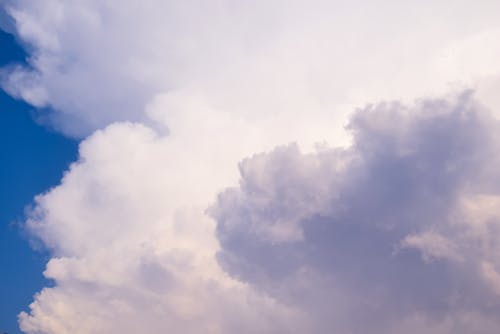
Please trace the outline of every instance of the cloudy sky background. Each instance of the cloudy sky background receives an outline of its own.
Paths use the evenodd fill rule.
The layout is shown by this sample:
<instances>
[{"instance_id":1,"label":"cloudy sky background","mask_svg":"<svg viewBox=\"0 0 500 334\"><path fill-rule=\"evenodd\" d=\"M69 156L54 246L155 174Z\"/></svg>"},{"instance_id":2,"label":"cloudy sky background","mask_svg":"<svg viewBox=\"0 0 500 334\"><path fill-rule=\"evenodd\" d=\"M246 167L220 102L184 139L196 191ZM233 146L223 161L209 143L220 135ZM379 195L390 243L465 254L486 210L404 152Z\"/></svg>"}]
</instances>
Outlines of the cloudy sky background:
<instances>
[{"instance_id":1,"label":"cloudy sky background","mask_svg":"<svg viewBox=\"0 0 500 334\"><path fill-rule=\"evenodd\" d=\"M499 158L500 68L500 1L438 1L211 1L11 1L2 1L1 29L14 34L28 54L27 64L11 64L0 71L2 89L33 106L37 123L80 141L78 158L65 173L60 184L38 195L27 209L23 225L34 247L45 249L50 255L44 274L53 283L37 293L27 311L19 314L19 326L24 333L240 333L497 333L500 329L500 162Z\"/></svg>"}]
</instances>

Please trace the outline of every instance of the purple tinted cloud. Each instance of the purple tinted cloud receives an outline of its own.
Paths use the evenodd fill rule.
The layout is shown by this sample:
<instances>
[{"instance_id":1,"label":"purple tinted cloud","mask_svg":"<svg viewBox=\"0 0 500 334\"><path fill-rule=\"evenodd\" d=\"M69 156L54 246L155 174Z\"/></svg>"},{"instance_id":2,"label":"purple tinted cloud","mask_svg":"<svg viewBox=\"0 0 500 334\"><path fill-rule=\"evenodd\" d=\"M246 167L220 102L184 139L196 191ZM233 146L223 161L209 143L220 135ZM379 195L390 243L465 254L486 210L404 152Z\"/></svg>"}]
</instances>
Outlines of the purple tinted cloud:
<instances>
[{"instance_id":1,"label":"purple tinted cloud","mask_svg":"<svg viewBox=\"0 0 500 334\"><path fill-rule=\"evenodd\" d=\"M500 310L498 283L500 258L495 253L500 247L499 239L484 233L484 229L498 231L500 223L492 212L483 217L474 214L474 209L499 198L498 186L494 184L500 175L497 157L499 123L473 100L471 93L467 92L454 99L423 100L410 108L393 102L374 105L356 112L348 127L354 136L352 148L323 150L313 154L302 154L296 145L280 147L271 152L253 156L240 163L241 186L224 191L210 211L217 222L217 235L222 247L218 255L219 263L232 275L253 285L285 303L304 309L317 323L316 333L334 330L344 333L418 333L424 331L435 333L496 333L500 326L494 315Z\"/></svg>"}]
</instances>

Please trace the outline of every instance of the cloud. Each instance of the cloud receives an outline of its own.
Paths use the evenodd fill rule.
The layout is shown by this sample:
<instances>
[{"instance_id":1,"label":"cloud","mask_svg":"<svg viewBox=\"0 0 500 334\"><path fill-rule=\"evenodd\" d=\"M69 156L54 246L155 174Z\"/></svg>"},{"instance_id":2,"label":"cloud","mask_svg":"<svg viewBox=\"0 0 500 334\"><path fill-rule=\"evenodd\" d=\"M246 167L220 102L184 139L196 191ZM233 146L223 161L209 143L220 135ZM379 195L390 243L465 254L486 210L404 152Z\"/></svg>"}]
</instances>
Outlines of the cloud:
<instances>
[{"instance_id":1,"label":"cloud","mask_svg":"<svg viewBox=\"0 0 500 334\"><path fill-rule=\"evenodd\" d=\"M458 85L474 86L477 80L490 79L485 87L495 87L496 68L484 67L477 59L495 60L495 54L482 44L496 37L498 1L471 5L455 1L405 3L394 1L357 2L293 1L217 2L125 1L115 4L92 0L76 2L19 0L4 3L17 37L29 51L28 67L16 66L1 70L2 88L36 107L42 119L66 135L82 138L79 160L72 165L58 186L38 196L27 217L26 229L51 252L45 275L55 282L36 295L29 312L20 314L20 326L25 333L163 333L167 331L187 333L353 333L498 333L498 261L496 257L497 185L497 122L467 94L451 99L424 99L411 108L407 102L417 96L436 96ZM352 107L382 99L400 101L374 105L355 113L349 124L353 145L343 128ZM205 214L219 191L238 182L237 162L247 156L240 166L241 186L225 191ZM465 78L455 68L468 67Z\"/></svg>"},{"instance_id":2,"label":"cloud","mask_svg":"<svg viewBox=\"0 0 500 334\"><path fill-rule=\"evenodd\" d=\"M139 124L125 123L111 126L85 140L80 147L80 160L72 165L59 186L37 197L25 227L53 253L44 275L54 281L54 287L42 289L30 307L31 311L20 315L21 329L27 333L134 333L142 331L150 333L162 333L169 331L188 333L232 333L236 331L247 333L293 332L300 329L300 313L231 278L220 269L215 260L218 244L215 238L214 224L204 213L203 201L197 200L195 193L204 189L196 187L196 175L175 160L175 148L149 128Z\"/></svg>"},{"instance_id":3,"label":"cloud","mask_svg":"<svg viewBox=\"0 0 500 334\"><path fill-rule=\"evenodd\" d=\"M302 153L297 145L281 146L267 153L254 154L240 163L240 186L224 190L205 214L218 189L231 182L232 173L219 173L236 155L222 145L203 145L208 139L217 140L209 129L226 124L221 120L198 128L199 138L192 139L190 108L169 115L177 131L165 136L140 123L119 123L96 132L80 144L80 157L66 173L60 185L37 197L25 227L53 253L44 274L55 282L36 295L29 312L20 314L21 329L27 333L135 333L141 329L155 334L167 331L229 333L320 333L335 331L350 333L470 333L496 333L500 326L495 316L499 308L498 205L500 200L498 185L498 122L467 93L451 98L419 101L411 106L395 103L382 103L358 110L348 125L354 139L351 148L319 147L317 152ZM176 99L168 95L151 106L150 113L160 117L164 106L173 111Z\"/></svg>"},{"instance_id":4,"label":"cloud","mask_svg":"<svg viewBox=\"0 0 500 334\"><path fill-rule=\"evenodd\" d=\"M300 139L306 141L339 140L346 114L354 107L382 99L411 100L415 97L445 93L451 84L474 85L478 74L499 74L495 67L485 67L477 59L491 61L497 52L484 42L497 39L498 22L494 14L500 10L496 1L487 1L471 6L465 2L447 1L436 3L428 0L418 4L402 4L396 1L360 2L348 3L319 1L255 1L250 4L240 1L220 1L216 4L199 1L125 1L115 4L93 0L70 3L57 0L50 0L43 3L21 0L5 2L4 7L15 22L16 34L30 51L29 66L4 70L2 85L7 91L40 109L39 117L66 134L82 138L116 121L139 121L155 126L145 111L148 104L159 94L180 92L193 98L202 98L206 105L227 113L235 113L245 120L277 123L286 122L293 133L286 141L276 140L274 145ZM465 78L457 68L467 68ZM310 126L312 114L317 121Z\"/></svg>"},{"instance_id":5,"label":"cloud","mask_svg":"<svg viewBox=\"0 0 500 334\"><path fill-rule=\"evenodd\" d=\"M318 326L313 332L378 333L496 333L500 327L495 315L500 307L498 291L499 264L497 234L499 189L492 181L498 179L499 122L473 101L468 92L454 99L423 100L410 107L396 103L383 103L357 111L349 126L353 134L353 146L347 149L327 149L303 155L296 145L285 146L244 160L240 165L240 186L223 191L210 212L217 221L217 235L222 247L217 256L219 262L232 276L268 293L278 300L301 309L315 319Z\"/></svg>"}]
</instances>

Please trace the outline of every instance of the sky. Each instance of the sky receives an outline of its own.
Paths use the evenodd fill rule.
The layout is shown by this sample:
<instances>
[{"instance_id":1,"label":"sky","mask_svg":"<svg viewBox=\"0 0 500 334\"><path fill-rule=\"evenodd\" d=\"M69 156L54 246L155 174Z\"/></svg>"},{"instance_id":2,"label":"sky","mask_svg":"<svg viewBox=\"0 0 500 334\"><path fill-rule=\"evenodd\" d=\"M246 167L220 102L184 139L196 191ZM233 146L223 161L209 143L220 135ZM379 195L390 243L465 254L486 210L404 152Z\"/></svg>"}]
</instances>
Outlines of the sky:
<instances>
[{"instance_id":1,"label":"sky","mask_svg":"<svg viewBox=\"0 0 500 334\"><path fill-rule=\"evenodd\" d=\"M20 225L23 219L24 207L29 204L34 196L52 186L56 185L70 162L76 158L77 150L77 142L54 132L35 123L32 117L32 107L7 95L2 91L0 97L1 155L0 178L1 182L0 195L1 206L0 217L1 224L0 265L3 269L0 287L2 299L0 315L0 329L10 333L20 333L17 323L17 314L29 304L35 292L50 283L41 275L47 258L47 253L33 251L29 244L29 240ZM24 62L26 55L10 34L1 32L0 39L1 50L0 61L3 67L12 62Z\"/></svg>"},{"instance_id":2,"label":"sky","mask_svg":"<svg viewBox=\"0 0 500 334\"><path fill-rule=\"evenodd\" d=\"M1 148L1 298L0 331L31 334L172 332L187 333L369 333L492 334L500 331L500 182L500 97L500 46L499 1L319 1L124 1L116 2L5 0L0 2L1 52L0 76Z\"/></svg>"}]
</instances>

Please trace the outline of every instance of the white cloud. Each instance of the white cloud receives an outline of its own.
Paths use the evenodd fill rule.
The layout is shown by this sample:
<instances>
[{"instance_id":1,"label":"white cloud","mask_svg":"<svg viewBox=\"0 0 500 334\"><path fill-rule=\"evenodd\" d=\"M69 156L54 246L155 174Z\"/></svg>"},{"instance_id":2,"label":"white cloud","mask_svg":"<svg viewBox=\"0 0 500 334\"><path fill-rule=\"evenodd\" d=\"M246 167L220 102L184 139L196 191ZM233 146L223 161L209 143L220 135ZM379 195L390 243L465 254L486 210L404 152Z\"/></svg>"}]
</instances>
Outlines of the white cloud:
<instances>
[{"instance_id":1,"label":"white cloud","mask_svg":"<svg viewBox=\"0 0 500 334\"><path fill-rule=\"evenodd\" d=\"M404 238L402 242L402 247L412 247L418 249L422 252L423 256L426 261L432 261L436 259L443 259L457 261L462 260L457 250L458 246L452 241L439 234L434 233L430 231L425 232L417 235L409 235Z\"/></svg>"},{"instance_id":2,"label":"white cloud","mask_svg":"<svg viewBox=\"0 0 500 334\"><path fill-rule=\"evenodd\" d=\"M416 229L422 221L448 210L447 194L463 171L462 159L448 156L446 149L466 150L472 166L485 161L483 180L496 180L496 164L468 148L479 149L474 137L484 124L458 124L471 133L430 126L413 127L422 120L400 104L388 104L351 121L357 145L349 150L331 150L328 146L348 146L350 137L342 129L352 108L381 99L408 101L417 96L437 95L461 85L477 87L483 103L496 107L493 95L498 69L483 64L495 58L484 41L496 39L500 3L491 0L472 5L467 1L425 1L404 4L399 1L329 1L183 2L150 0L110 2L49 0L42 2L19 0L4 3L16 23L16 33L30 51L29 66L2 70L2 85L9 93L37 107L52 126L66 134L79 137L90 135L80 146L80 158L66 174L60 185L37 197L25 225L53 254L45 273L56 284L37 295L29 313L20 314L21 328L27 333L163 333L167 331L187 333L323 333L337 327L351 333L366 333L365 323L373 324L372 333L442 333L498 332L498 322L490 317L491 308L477 306L484 293L496 305L497 300L487 294L498 282L494 242L483 239L490 226L471 209L481 201L466 195L456 214L474 215L482 228L458 224L451 237L441 230L409 230L392 244L391 234L346 230L331 241L316 235L318 243L341 242L345 235L358 243L348 247L358 264L342 260L340 251L332 261L338 261L354 285L365 281L353 274L363 263L372 269L374 284L345 289L329 272L331 264L321 245L311 243L318 256L310 261L325 264L326 274L312 265L294 268L304 249L294 247L312 237L302 228L305 220L352 210L342 196L361 195L358 211L367 217L396 202L410 205L401 217L385 211L381 220L389 229L402 218ZM465 306L448 313L438 297L450 297L440 281L415 281L443 274L441 264L451 258L468 265L475 255L486 265L473 269L472 292ZM302 154L297 146L282 147L268 154L258 154L241 163L242 188L226 195L218 204L227 225L213 220L204 213L221 189L238 183L237 161L290 142L297 142L308 154ZM407 169L382 165L387 153L412 158L430 193L412 183L410 174L384 174L384 168L399 171ZM382 259L385 251L411 257L409 263L397 262L395 279ZM360 171L373 176L365 190L344 190ZM421 108L448 118L450 105L436 100ZM375 159L382 164L351 170L356 159ZM398 182L406 182L422 191L409 200ZM372 243L385 249L372 253L373 265L361 261ZM439 133L455 137L460 146L441 140ZM424 265L413 252L419 250L432 261ZM221 269L215 254L223 254L228 262ZM431 165L440 154L448 165ZM378 177L393 185L385 188L376 182ZM422 284L414 293L406 291L414 284ZM233 246L251 257L243 260ZM383 144L396 143L395 152ZM473 252L460 246L463 239ZM320 153L314 153L314 146L323 147ZM428 135L437 142L429 146ZM401 295L401 310L395 297ZM459 70L466 65L466 76Z\"/></svg>"},{"instance_id":3,"label":"white cloud","mask_svg":"<svg viewBox=\"0 0 500 334\"><path fill-rule=\"evenodd\" d=\"M24 313L20 317L21 328L28 333L135 333L142 331L157 333L168 331L188 333L232 333L236 330L244 333L267 332L291 332L301 324L289 319L300 319L300 315L242 283L233 280L219 268L215 260L218 243L215 237L214 222L204 215L205 204L210 200L210 193L201 182L209 178L210 173L215 173L213 166L207 165L205 173L192 167L181 153L186 147L163 137L159 137L150 129L139 124L125 123L111 126L94 134L80 145L80 161L71 166L60 185L37 198L35 209L30 213L27 227L33 235L41 239L54 255L47 265L45 275L56 283L55 287L45 289L36 296L29 315Z\"/></svg>"},{"instance_id":4,"label":"white cloud","mask_svg":"<svg viewBox=\"0 0 500 334\"><path fill-rule=\"evenodd\" d=\"M115 121L151 121L144 114L145 108L157 94L180 91L187 96L201 96L205 104L226 113L236 113L243 119L271 123L276 131L282 122L288 124L288 133L310 144L312 135L316 141L346 139L341 133L346 114L354 107L381 99L412 99L419 96L438 95L457 84L467 85L474 84L477 74L484 74L486 64L481 59L496 59L487 41L496 40L498 25L496 14L500 10L498 1L484 1L473 6L467 1L427 1L403 4L397 1L351 2L256 1L251 3L228 1L209 3L202 1L121 1L118 5L94 0L71 2L52 0L41 3L22 0L6 4L17 25L17 34L31 48L30 69L18 70L2 83L13 95L21 97L38 107L45 106L54 110L49 117L53 125L67 134L82 136ZM466 76L455 74L466 61ZM496 70L489 68L490 74L498 74ZM451 57L441 57L451 52Z\"/></svg>"},{"instance_id":5,"label":"white cloud","mask_svg":"<svg viewBox=\"0 0 500 334\"><path fill-rule=\"evenodd\" d=\"M155 334L166 331L230 333L234 331L272 333L320 333L332 329L364 334L368 326L373 333L426 332L438 334L498 331L499 323L489 315L498 308L497 237L492 233L498 226L497 191L490 181L498 177L498 162L492 154L498 147L497 122L485 113L466 94L453 100L420 101L417 110L405 106L383 104L358 112L349 126L355 135L352 149L322 149L317 153L302 154L295 144L249 158L240 163L241 186L223 193L211 211L219 225L205 215L205 209L219 190L237 177L224 169L239 154L224 144L225 136L209 130L224 128L232 118L209 117L211 110L205 110L208 122L197 122L195 137L191 132L198 107L176 110L176 99L168 94L149 106L149 113L157 118L168 117L175 130L166 137L143 125L131 123L114 124L96 133L81 143L79 161L72 166L59 186L38 197L26 227L54 253L44 274L55 281L55 287L43 289L31 306L31 311L20 315L21 328L27 333L134 333L141 329ZM233 135L245 133L243 124ZM161 113L164 107L177 112Z\"/></svg>"}]
</instances>

